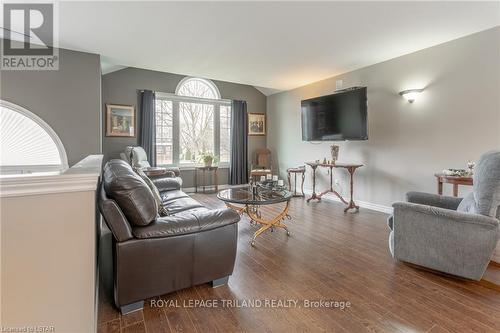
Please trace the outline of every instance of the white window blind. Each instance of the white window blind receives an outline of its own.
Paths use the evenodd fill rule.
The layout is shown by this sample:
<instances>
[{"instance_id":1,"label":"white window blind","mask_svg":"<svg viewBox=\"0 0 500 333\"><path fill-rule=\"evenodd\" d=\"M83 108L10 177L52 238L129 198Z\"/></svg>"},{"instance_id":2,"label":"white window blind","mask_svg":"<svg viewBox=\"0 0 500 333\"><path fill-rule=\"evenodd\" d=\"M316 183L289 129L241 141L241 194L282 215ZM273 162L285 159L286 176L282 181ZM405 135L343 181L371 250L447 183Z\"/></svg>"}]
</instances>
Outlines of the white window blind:
<instances>
[{"instance_id":1,"label":"white window blind","mask_svg":"<svg viewBox=\"0 0 500 333\"><path fill-rule=\"evenodd\" d=\"M3 101L0 105L0 166L2 170L2 174L9 173L19 173L62 170L67 167L66 155L61 142L53 130L44 122L39 118L30 112L16 105Z\"/></svg>"}]
</instances>

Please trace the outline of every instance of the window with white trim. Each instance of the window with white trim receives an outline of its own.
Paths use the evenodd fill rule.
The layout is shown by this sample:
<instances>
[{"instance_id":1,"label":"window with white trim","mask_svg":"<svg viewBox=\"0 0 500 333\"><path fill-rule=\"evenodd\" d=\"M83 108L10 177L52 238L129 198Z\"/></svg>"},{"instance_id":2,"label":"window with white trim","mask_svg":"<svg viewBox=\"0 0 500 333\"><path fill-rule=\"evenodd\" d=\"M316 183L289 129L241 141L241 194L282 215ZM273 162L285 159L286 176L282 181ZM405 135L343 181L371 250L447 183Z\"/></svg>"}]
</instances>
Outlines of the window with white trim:
<instances>
[{"instance_id":1,"label":"window with white trim","mask_svg":"<svg viewBox=\"0 0 500 333\"><path fill-rule=\"evenodd\" d=\"M61 171L68 167L66 152L62 143L57 135L47 123L37 116L29 111L15 104L0 100L0 164L1 174L12 174L55 171Z\"/></svg>"},{"instance_id":2,"label":"window with white trim","mask_svg":"<svg viewBox=\"0 0 500 333\"><path fill-rule=\"evenodd\" d=\"M228 165L230 157L230 135L231 113L231 101L221 99L220 94L214 83L209 80L199 78L187 77L178 84L175 94L156 93L156 137L157 165L171 165L190 166L200 163L200 158L203 153L210 153L214 155L221 166Z\"/></svg>"}]
</instances>

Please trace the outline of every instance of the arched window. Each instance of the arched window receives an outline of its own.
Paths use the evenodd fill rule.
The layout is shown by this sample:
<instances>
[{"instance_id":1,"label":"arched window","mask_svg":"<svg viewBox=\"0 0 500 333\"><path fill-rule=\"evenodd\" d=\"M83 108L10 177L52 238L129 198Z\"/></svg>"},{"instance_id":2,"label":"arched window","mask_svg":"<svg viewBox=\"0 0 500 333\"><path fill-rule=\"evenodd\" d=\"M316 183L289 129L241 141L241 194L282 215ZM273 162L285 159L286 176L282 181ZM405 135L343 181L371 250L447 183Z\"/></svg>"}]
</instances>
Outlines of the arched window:
<instances>
[{"instance_id":1,"label":"arched window","mask_svg":"<svg viewBox=\"0 0 500 333\"><path fill-rule=\"evenodd\" d=\"M176 94L180 96L192 97L210 99L220 99L220 93L217 87L212 81L200 78L187 77L180 81L176 89Z\"/></svg>"},{"instance_id":2,"label":"arched window","mask_svg":"<svg viewBox=\"0 0 500 333\"><path fill-rule=\"evenodd\" d=\"M203 158L213 154L220 166L228 165L230 157L230 135L231 113L231 101L222 99L217 86L210 80L192 77L185 77L178 84L174 94L156 93L156 153L157 165L177 165L186 166L202 163Z\"/></svg>"},{"instance_id":3,"label":"arched window","mask_svg":"<svg viewBox=\"0 0 500 333\"><path fill-rule=\"evenodd\" d=\"M68 168L67 157L63 144L57 135L47 123L31 112L15 104L0 100L0 174L11 174L54 171L60 171Z\"/></svg>"}]
</instances>

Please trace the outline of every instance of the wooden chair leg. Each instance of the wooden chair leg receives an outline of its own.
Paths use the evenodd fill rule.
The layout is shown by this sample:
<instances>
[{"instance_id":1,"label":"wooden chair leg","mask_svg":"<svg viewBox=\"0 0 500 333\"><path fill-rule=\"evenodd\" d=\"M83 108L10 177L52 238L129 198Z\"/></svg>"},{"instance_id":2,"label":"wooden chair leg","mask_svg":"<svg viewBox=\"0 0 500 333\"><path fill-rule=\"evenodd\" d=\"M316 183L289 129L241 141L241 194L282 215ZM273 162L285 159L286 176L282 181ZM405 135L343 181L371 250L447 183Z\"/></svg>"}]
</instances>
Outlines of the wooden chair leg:
<instances>
[{"instance_id":1,"label":"wooden chair leg","mask_svg":"<svg viewBox=\"0 0 500 333\"><path fill-rule=\"evenodd\" d=\"M297 173L294 173L294 196L298 195L297 194Z\"/></svg>"},{"instance_id":2,"label":"wooden chair leg","mask_svg":"<svg viewBox=\"0 0 500 333\"><path fill-rule=\"evenodd\" d=\"M304 189L305 171L304 173L302 173L301 189L302 195L305 196Z\"/></svg>"}]
</instances>

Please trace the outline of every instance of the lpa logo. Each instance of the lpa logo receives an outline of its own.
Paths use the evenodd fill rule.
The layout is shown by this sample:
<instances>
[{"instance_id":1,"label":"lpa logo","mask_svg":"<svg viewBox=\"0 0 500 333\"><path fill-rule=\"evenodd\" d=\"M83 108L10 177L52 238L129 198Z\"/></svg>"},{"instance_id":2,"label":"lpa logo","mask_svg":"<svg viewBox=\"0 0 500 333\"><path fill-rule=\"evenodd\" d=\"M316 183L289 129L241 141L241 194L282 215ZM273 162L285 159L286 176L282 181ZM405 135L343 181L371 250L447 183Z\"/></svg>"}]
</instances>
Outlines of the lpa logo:
<instances>
[{"instance_id":1,"label":"lpa logo","mask_svg":"<svg viewBox=\"0 0 500 333\"><path fill-rule=\"evenodd\" d=\"M58 54L56 31L54 24L54 3L3 3L3 23L1 27L3 32L3 37L0 66L2 70L58 70Z\"/></svg>"}]
</instances>

